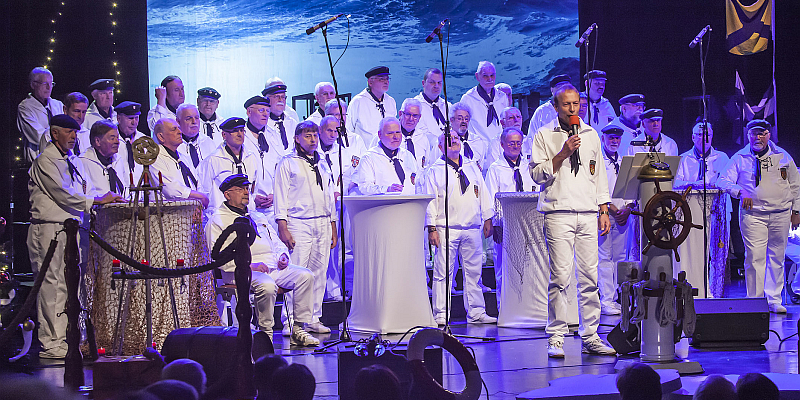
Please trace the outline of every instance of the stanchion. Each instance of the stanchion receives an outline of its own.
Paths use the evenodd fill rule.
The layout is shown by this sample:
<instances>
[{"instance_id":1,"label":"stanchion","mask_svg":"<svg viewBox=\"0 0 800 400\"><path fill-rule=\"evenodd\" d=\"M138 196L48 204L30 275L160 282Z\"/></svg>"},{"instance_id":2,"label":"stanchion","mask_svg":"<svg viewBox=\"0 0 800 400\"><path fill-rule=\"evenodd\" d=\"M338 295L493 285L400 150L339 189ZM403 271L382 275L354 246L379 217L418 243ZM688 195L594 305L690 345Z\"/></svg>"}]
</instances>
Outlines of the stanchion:
<instances>
[{"instance_id":1,"label":"stanchion","mask_svg":"<svg viewBox=\"0 0 800 400\"><path fill-rule=\"evenodd\" d=\"M75 390L84 385L83 360L80 348L81 333L79 327L79 317L82 310L78 294L80 277L80 258L78 246L78 237L79 222L74 219L68 219L63 223L66 234L66 243L64 255L65 261L65 277L67 289L66 311L68 322L66 336L68 349L65 359L64 386Z\"/></svg>"}]
</instances>

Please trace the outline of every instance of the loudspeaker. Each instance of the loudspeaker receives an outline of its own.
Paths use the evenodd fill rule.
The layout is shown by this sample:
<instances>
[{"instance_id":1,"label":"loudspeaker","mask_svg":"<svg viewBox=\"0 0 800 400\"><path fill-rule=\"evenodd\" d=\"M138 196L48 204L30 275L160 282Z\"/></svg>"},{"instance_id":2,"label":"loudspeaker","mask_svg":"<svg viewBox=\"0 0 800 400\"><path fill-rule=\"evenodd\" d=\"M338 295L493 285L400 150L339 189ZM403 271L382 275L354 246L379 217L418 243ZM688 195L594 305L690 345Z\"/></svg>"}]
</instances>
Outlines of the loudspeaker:
<instances>
[{"instance_id":1,"label":"loudspeaker","mask_svg":"<svg viewBox=\"0 0 800 400\"><path fill-rule=\"evenodd\" d=\"M727 347L755 347L763 345L769 339L769 321L770 315L766 298L736 298L734 299L695 299L696 323L695 331L691 338L691 345L700 348Z\"/></svg>"},{"instance_id":2,"label":"loudspeaker","mask_svg":"<svg viewBox=\"0 0 800 400\"><path fill-rule=\"evenodd\" d=\"M356 400L354 393L354 381L356 373L362 368L377 364L381 364L394 372L399 377L403 400L409 399L420 400L431 397L412 388L412 374L409 363L405 357L407 349L395 349L390 352L387 348L387 352L379 357L371 356L358 356L350 351L338 353L338 392L340 400ZM424 362L432 377L442 385L443 379L443 350L439 347L434 348L425 348L424 353Z\"/></svg>"},{"instance_id":3,"label":"loudspeaker","mask_svg":"<svg viewBox=\"0 0 800 400\"><path fill-rule=\"evenodd\" d=\"M640 342L638 324L630 324L629 328L627 333L623 332L619 323L618 323L607 336L606 340L608 341L618 354L628 354L640 352L641 343Z\"/></svg>"}]
</instances>

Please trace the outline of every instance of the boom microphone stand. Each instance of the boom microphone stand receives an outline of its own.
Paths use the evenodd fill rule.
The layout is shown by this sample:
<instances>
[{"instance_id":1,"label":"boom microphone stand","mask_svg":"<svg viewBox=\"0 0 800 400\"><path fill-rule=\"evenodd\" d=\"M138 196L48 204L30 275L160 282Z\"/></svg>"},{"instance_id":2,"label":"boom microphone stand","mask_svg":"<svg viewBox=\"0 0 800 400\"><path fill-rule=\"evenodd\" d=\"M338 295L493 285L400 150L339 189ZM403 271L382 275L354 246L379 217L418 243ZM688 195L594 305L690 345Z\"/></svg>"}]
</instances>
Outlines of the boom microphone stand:
<instances>
[{"instance_id":1,"label":"boom microphone stand","mask_svg":"<svg viewBox=\"0 0 800 400\"><path fill-rule=\"evenodd\" d=\"M442 86L445 103L446 118L445 119L445 141L446 147L443 152L445 159L444 171L445 181L444 202L445 224L445 241L444 245L445 257L445 283L446 287L445 306L445 324L443 331L452 335L450 325L450 312L451 290L450 286L451 282L450 275L450 244L449 240L450 236L449 211L449 174L447 162L447 148L449 148L452 140L449 113L449 104L447 100L446 67L443 45L443 36L440 29L446 24L449 24L449 19L444 19L425 41L429 43L434 35L438 37L440 48L442 79ZM462 335L453 335L455 337L479 339L485 341L492 341L496 338ZM448 55L449 53L449 28L448 30Z\"/></svg>"},{"instance_id":2,"label":"boom microphone stand","mask_svg":"<svg viewBox=\"0 0 800 400\"><path fill-rule=\"evenodd\" d=\"M345 194L344 190L343 169L343 151L346 143L348 143L347 132L343 121L344 115L338 90L338 86L336 78L327 35L327 25L334 20L342 16L344 14L340 14L320 24L315 27L321 28L324 38L331 75L340 114L339 138L337 139L339 146L338 158L339 170L339 177L338 175L340 193L338 214L339 220L340 254L341 284L341 303L344 320L343 321L339 339L325 345L315 350L315 353L323 352L329 348L336 346L342 343L353 342L348 327L348 315L345 292L346 273L345 262L346 248L345 250L344 207L343 198ZM317 29L311 28L307 32L309 35ZM349 27L349 15L347 15L348 21Z\"/></svg>"},{"instance_id":3,"label":"boom microphone stand","mask_svg":"<svg viewBox=\"0 0 800 400\"><path fill-rule=\"evenodd\" d=\"M705 78L705 56L709 50L704 54L703 49L703 36L706 32L711 31L710 26L706 26L701 32L690 44L690 48L694 47L693 44L699 44L700 60L700 73L701 83L703 115L702 138L702 151L701 158L704 168L702 177L703 181L702 196L703 210L702 217L703 215L704 254L704 262L703 266L704 270L704 296L708 298L709 268L710 263L708 251L709 244L708 231L707 202L707 169L708 167L706 155L706 144L708 137L707 104Z\"/></svg>"}]
</instances>

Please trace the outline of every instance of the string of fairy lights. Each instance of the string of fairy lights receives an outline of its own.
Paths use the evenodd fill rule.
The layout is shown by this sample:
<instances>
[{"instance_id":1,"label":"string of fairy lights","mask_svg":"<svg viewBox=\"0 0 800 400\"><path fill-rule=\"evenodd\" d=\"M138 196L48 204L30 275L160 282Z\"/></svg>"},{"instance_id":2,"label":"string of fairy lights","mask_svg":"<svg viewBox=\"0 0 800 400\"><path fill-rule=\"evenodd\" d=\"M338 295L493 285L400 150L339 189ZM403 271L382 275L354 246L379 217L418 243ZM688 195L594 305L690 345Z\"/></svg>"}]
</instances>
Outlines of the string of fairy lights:
<instances>
[{"instance_id":1,"label":"string of fairy lights","mask_svg":"<svg viewBox=\"0 0 800 400\"><path fill-rule=\"evenodd\" d=\"M117 59L117 37L116 33L118 24L116 14L118 7L118 2L110 2L108 14L109 18L109 33L112 44L112 55L111 66L114 73L115 87L116 94L121 94L121 85L120 81L121 75L120 65ZM50 20L52 33L48 39L48 44L44 62L42 64L44 68L49 68L54 63L53 59L56 47L57 29L59 19L63 16L63 12L66 5L66 1L62 1L58 3L58 8L55 14Z\"/></svg>"}]
</instances>

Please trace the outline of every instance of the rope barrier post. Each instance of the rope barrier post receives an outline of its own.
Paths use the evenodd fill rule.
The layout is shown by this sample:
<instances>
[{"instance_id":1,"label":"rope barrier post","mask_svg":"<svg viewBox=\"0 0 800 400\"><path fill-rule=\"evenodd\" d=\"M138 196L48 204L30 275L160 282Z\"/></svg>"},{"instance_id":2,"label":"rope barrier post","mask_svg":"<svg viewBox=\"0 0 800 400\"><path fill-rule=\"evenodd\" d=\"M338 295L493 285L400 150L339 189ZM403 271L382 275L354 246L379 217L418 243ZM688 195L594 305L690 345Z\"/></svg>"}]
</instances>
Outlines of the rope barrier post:
<instances>
[{"instance_id":1,"label":"rope barrier post","mask_svg":"<svg viewBox=\"0 0 800 400\"><path fill-rule=\"evenodd\" d=\"M234 274L238 301L235 312L239 325L236 343L236 353L235 351L237 369L236 386L236 398L243 399L253 399L256 393L253 383L252 336L250 329L250 322L252 318L252 310L249 298L252 276L250 265L252 260L250 249L250 244L246 236L247 229L238 229L237 234L234 261L236 266ZM244 224L238 220L235 224Z\"/></svg>"},{"instance_id":2,"label":"rope barrier post","mask_svg":"<svg viewBox=\"0 0 800 400\"><path fill-rule=\"evenodd\" d=\"M68 322L66 337L68 349L65 361L64 386L75 390L84 385L83 362L80 346L81 335L79 327L79 316L82 308L79 300L80 258L78 244L78 237L79 222L74 219L67 219L64 223L66 235L66 245L64 254L65 268L65 276L67 291L66 311Z\"/></svg>"}]
</instances>

